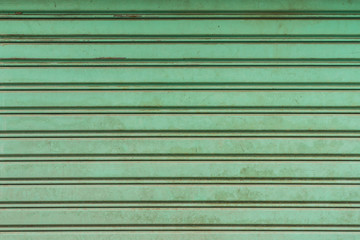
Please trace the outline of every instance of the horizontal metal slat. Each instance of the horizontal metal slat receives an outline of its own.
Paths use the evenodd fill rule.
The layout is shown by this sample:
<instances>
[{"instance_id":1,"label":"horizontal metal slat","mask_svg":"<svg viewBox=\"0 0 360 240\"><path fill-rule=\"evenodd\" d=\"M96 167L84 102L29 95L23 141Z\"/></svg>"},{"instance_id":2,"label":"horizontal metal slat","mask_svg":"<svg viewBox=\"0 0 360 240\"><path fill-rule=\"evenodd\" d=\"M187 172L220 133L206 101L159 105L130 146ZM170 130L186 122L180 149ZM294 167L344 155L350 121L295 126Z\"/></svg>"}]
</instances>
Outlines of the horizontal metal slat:
<instances>
[{"instance_id":1,"label":"horizontal metal slat","mask_svg":"<svg viewBox=\"0 0 360 240\"><path fill-rule=\"evenodd\" d=\"M271 204L282 203L297 203L306 205L308 203L345 203L359 203L360 188L359 184L355 185L339 184L340 185L324 184L286 184L286 180L281 184L248 184L243 184L239 183L231 184L226 184L222 183L214 184L205 183L201 184L182 183L176 184L169 182L166 184L152 183L154 184L105 184L97 180L98 184L88 184L84 183L70 184L49 181L43 181L43 185L38 184L22 185L11 185L8 183L0 188L1 196L0 200L2 204L60 203L76 203L81 204L92 203L105 204L118 203L136 203L145 205L149 203L181 203L200 203L204 202L215 203L267 203Z\"/></svg>"},{"instance_id":2,"label":"horizontal metal slat","mask_svg":"<svg viewBox=\"0 0 360 240\"><path fill-rule=\"evenodd\" d=\"M1 137L11 136L50 136L73 135L77 136L86 135L130 135L162 135L201 135L222 134L237 135L267 135L276 134L281 135L297 134L322 135L338 135L350 133L356 134L360 129L359 123L360 116L356 115L321 115L317 116L311 115L286 115L284 114L272 115L247 114L239 115L145 115L126 115L31 115L27 116L5 115L1 116L0 118L3 123L0 127Z\"/></svg>"},{"instance_id":3,"label":"horizontal metal slat","mask_svg":"<svg viewBox=\"0 0 360 240\"><path fill-rule=\"evenodd\" d=\"M313 225L320 226L340 226L359 227L360 209L300 209L270 209L250 208L232 209L222 208L206 209L202 208L168 209L144 208L122 209L92 209L80 208L78 209L9 209L0 212L1 226L5 227L28 226L38 227L55 226L63 227L70 226L73 228L84 226L119 226L123 225L128 226L144 225L153 226L159 225L172 226L170 225L191 226L228 226L245 225L254 226L259 225L280 226L294 226L298 225L311 227Z\"/></svg>"},{"instance_id":4,"label":"horizontal metal slat","mask_svg":"<svg viewBox=\"0 0 360 240\"><path fill-rule=\"evenodd\" d=\"M85 178L94 180L103 178L108 179L116 178L121 179L154 179L163 178L168 179L189 178L194 180L203 178L210 179L248 179L264 179L268 178L273 179L302 179L306 178L313 179L357 179L360 175L360 162L313 162L309 161L305 162L279 162L273 161L263 162L249 161L239 162L228 162L224 161L212 162L179 162L175 161L167 162L163 161L159 162L139 162L135 161L123 162L50 162L24 163L2 163L0 169L0 180L44 179L81 179Z\"/></svg>"},{"instance_id":5,"label":"horizontal metal slat","mask_svg":"<svg viewBox=\"0 0 360 240\"><path fill-rule=\"evenodd\" d=\"M239 62L264 61L296 61L300 62L313 61L339 61L350 62L360 60L360 46L354 43L340 44L331 43L323 44L263 44L243 44L239 43L217 44L128 44L117 44L112 44L5 44L0 46L1 52L1 62L19 62L23 61L44 62L58 61L79 62L93 61L94 62L136 61L140 62L153 61L163 62L190 61L194 62L209 61Z\"/></svg>"},{"instance_id":6,"label":"horizontal metal slat","mask_svg":"<svg viewBox=\"0 0 360 240\"><path fill-rule=\"evenodd\" d=\"M155 20L78 20L67 19L45 21L47 20L34 20L30 19L22 20L8 20L0 19L0 35L2 39L23 38L33 38L38 39L39 37L52 38L86 38L90 39L95 38L125 38L129 39L134 38L164 38L162 39L171 38L188 39L205 38L210 39L215 38L240 38L285 38L289 37L308 38L348 38L358 38L360 33L359 26L359 20L335 20L291 20L271 19L223 20L219 19L207 20L206 19L200 20L169 20L165 19Z\"/></svg>"},{"instance_id":7,"label":"horizontal metal slat","mask_svg":"<svg viewBox=\"0 0 360 240\"><path fill-rule=\"evenodd\" d=\"M302 67L293 68L289 67L265 67L247 68L243 67L181 68L174 67L154 68L129 67L107 68L22 68L0 68L0 73L2 77L0 85L0 90L24 90L28 91L36 89L49 90L72 90L76 89L95 90L110 89L108 90L143 89L155 90L158 89L185 89L192 90L211 89L215 90L220 89L244 89L262 90L267 89L320 89L358 89L360 84L355 76L360 75L360 69L356 67L338 67L334 68Z\"/></svg>"},{"instance_id":8,"label":"horizontal metal slat","mask_svg":"<svg viewBox=\"0 0 360 240\"><path fill-rule=\"evenodd\" d=\"M107 108L150 108L198 108L225 108L272 108L322 108L331 107L343 109L350 108L356 108L360 106L360 96L359 91L260 91L256 92L250 91L212 91L207 91L112 91L88 91L84 92L68 91L46 92L41 91L21 92L12 91L4 92L0 92L0 97L2 98L1 109L3 110L20 108L55 108L59 109L64 108L89 108L90 111L92 107Z\"/></svg>"},{"instance_id":9,"label":"horizontal metal slat","mask_svg":"<svg viewBox=\"0 0 360 240\"><path fill-rule=\"evenodd\" d=\"M204 138L138 138L134 139L128 138L101 139L91 138L85 139L81 138L61 139L52 138L36 139L9 138L0 140L0 147L2 150L1 156L13 155L52 154L52 155L73 154L167 154L337 154L341 155L350 154L359 154L360 144L359 139L345 138L300 138L296 139L292 138L243 138L212 138L208 139Z\"/></svg>"}]
</instances>

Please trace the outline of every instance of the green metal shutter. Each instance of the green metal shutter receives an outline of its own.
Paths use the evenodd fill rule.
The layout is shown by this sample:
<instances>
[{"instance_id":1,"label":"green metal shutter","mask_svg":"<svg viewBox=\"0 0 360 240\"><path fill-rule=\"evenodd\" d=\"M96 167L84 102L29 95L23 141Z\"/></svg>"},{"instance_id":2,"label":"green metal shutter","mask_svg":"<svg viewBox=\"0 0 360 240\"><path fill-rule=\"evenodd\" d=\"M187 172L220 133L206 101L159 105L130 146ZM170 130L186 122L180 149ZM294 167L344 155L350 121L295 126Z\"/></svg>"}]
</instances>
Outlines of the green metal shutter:
<instances>
[{"instance_id":1,"label":"green metal shutter","mask_svg":"<svg viewBox=\"0 0 360 240\"><path fill-rule=\"evenodd\" d=\"M327 240L360 239L360 67L360 1L310 0L226 0L153 1L139 0L16 0L0 2L0 209L0 240L102 240L109 239L148 240L183 239L237 240L252 239Z\"/></svg>"}]
</instances>

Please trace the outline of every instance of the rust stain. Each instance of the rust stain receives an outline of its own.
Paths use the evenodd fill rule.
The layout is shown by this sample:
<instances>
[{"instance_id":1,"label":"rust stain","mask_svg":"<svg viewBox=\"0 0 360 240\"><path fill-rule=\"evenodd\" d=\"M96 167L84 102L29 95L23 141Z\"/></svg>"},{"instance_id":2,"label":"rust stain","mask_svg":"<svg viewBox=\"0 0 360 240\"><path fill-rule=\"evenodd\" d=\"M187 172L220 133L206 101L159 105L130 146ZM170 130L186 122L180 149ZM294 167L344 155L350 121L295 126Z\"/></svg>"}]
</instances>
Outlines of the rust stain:
<instances>
[{"instance_id":1,"label":"rust stain","mask_svg":"<svg viewBox=\"0 0 360 240\"><path fill-rule=\"evenodd\" d=\"M96 60L121 60L128 59L126 57L114 58L116 57L102 57L98 58L93 58Z\"/></svg>"},{"instance_id":2,"label":"rust stain","mask_svg":"<svg viewBox=\"0 0 360 240\"><path fill-rule=\"evenodd\" d=\"M118 18L137 18L141 17L141 15L133 14L129 15L131 14L117 14L113 15L113 17Z\"/></svg>"}]
</instances>

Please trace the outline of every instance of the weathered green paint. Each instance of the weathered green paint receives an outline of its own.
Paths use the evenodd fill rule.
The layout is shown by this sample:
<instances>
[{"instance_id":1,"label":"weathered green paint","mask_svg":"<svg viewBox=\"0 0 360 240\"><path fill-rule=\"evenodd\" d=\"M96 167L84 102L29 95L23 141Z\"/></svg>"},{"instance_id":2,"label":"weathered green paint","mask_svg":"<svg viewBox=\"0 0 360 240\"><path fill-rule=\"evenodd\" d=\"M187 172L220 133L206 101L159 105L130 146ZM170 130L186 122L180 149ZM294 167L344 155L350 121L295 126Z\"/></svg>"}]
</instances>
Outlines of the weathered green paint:
<instances>
[{"instance_id":1,"label":"weathered green paint","mask_svg":"<svg viewBox=\"0 0 360 240\"><path fill-rule=\"evenodd\" d=\"M162 0L106 0L15 0L0 2L0 240L67 240L124 239L137 240L194 239L321 240L360 239L360 1L306 0L226 0L192 0L188 1Z\"/></svg>"},{"instance_id":2,"label":"weathered green paint","mask_svg":"<svg viewBox=\"0 0 360 240\"><path fill-rule=\"evenodd\" d=\"M356 77L360 74L360 68L342 66L344 67L322 68L309 66L292 68L286 67L272 67L266 66L253 68L249 67L227 67L193 68L165 67L151 68L138 67L120 68L107 68L103 67L91 68L0 68L0 72L4 79L1 83L2 89L6 90L7 88L14 89L21 87L28 90L42 88L46 87L59 89L68 88L89 88L96 87L97 89L106 87L114 89L119 88L122 86L132 89L136 87L146 89L151 88L155 89L164 88L169 89L186 87L199 88L204 88L208 87L217 88L230 87L231 89L262 88L291 88L299 89L308 88L312 89L317 88L331 88L332 85L337 89L348 86L351 89L359 89L360 83Z\"/></svg>"},{"instance_id":3,"label":"weathered green paint","mask_svg":"<svg viewBox=\"0 0 360 240\"><path fill-rule=\"evenodd\" d=\"M131 180L125 181L109 181L93 179L91 180L61 181L51 180L49 185L41 185L48 182L43 181L29 181L31 185L5 186L1 188L4 204L16 207L16 203L22 207L36 206L43 207L57 205L64 208L94 206L100 207L113 206L118 207L122 205L139 207L144 206L150 206L170 208L177 207L181 209L187 206L203 207L211 204L224 207L230 206L243 207L248 205L258 207L274 207L290 205L290 207L305 208L314 206L327 207L332 207L339 210L336 206L345 207L359 206L360 186L345 183L336 185L337 181L330 181L322 185L321 181L300 181L296 184L286 183L280 180L276 181L263 180L262 184L254 180L252 184L226 180L222 182L218 180L199 181L195 179L181 184L182 181L168 180L148 182ZM345 204L333 204L343 202ZM20 180L20 184L25 182ZM37 183L32 186L32 182ZM66 182L62 186L61 182ZM317 186L316 182L321 182ZM62 209L54 209L60 211Z\"/></svg>"},{"instance_id":4,"label":"weathered green paint","mask_svg":"<svg viewBox=\"0 0 360 240\"><path fill-rule=\"evenodd\" d=\"M234 114L208 115L210 114L194 115L181 115L169 114L165 115L151 114L142 115L140 119L137 114L115 115L100 115L95 115L34 115L28 116L4 115L0 116L4 124L0 128L3 133L0 137L4 137L14 134L14 136L24 134L46 134L50 136L61 135L74 135L85 136L89 135L100 136L121 136L135 134L140 136L151 134L155 135L176 134L190 135L189 134L203 135L207 134L249 136L256 134L278 135L282 136L295 135L320 135L325 134L352 135L359 134L360 128L359 122L360 116L347 114L337 115L331 114L313 115L315 114L297 115L280 114L274 115Z\"/></svg>"},{"instance_id":5,"label":"weathered green paint","mask_svg":"<svg viewBox=\"0 0 360 240\"><path fill-rule=\"evenodd\" d=\"M106 208L94 209L90 208L64 209L10 209L0 212L0 219L3 225L61 225L66 223L67 225L84 226L101 224L100 225L178 225L182 226L191 225L243 225L295 225L338 225L339 227L353 225L357 225L360 219L360 209L320 209L289 209L255 208L223 208L197 208L173 209L151 208L118 209Z\"/></svg>"},{"instance_id":6,"label":"weathered green paint","mask_svg":"<svg viewBox=\"0 0 360 240\"><path fill-rule=\"evenodd\" d=\"M197 44L179 43L161 45L157 43L141 44L122 44L25 44L4 44L1 48L1 64L8 64L25 63L40 64L58 62L72 64L76 63L81 65L84 61L93 64L99 62L103 64L110 64L113 62L139 64L150 63L159 65L164 64L180 64L184 62L189 62L193 64L201 63L210 65L223 64L247 63L248 64L259 62L263 64L275 62L279 62L285 64L303 64L308 62L318 64L330 64L333 62L347 64L359 64L360 54L360 45L356 43L339 44L337 43L315 44L311 43L303 44L296 43L292 44L285 43L271 44L265 44L261 43L253 44L234 43L222 44L217 43Z\"/></svg>"},{"instance_id":7,"label":"weathered green paint","mask_svg":"<svg viewBox=\"0 0 360 240\"><path fill-rule=\"evenodd\" d=\"M360 31L358 27L358 22L353 20L306 20L304 25L304 20L288 19L280 20L276 19L224 20L209 20L205 19L199 20L170 20L166 19L160 20L108 20L104 21L84 20L59 20L43 21L27 19L25 20L0 20L0 32L3 38L11 39L10 34L14 34L25 37L23 35L35 38L50 37L61 39L62 37L67 38L83 37L90 41L94 38L100 38L109 35L110 39L115 39L120 36L128 41L133 41L137 38L153 38L165 41L169 38L176 38L180 40L184 38L202 38L207 37L211 42L211 38L223 37L225 41L232 41L244 38L266 38L274 40L278 39L287 39L287 35L301 39L311 37L331 41L332 37L338 38L344 41L348 38L358 38Z\"/></svg>"},{"instance_id":8,"label":"weathered green paint","mask_svg":"<svg viewBox=\"0 0 360 240\"><path fill-rule=\"evenodd\" d=\"M38 138L31 139L15 138L1 139L3 154L8 154L12 155L21 154L79 154L83 155L90 154L192 154L314 154L337 154L341 155L348 154L359 155L360 141L358 138L328 138L324 137L316 138L289 138L285 137L275 138L203 138L199 137L187 138L178 137L172 138L161 137L155 138L98 138L79 138L73 137L69 139L63 138L48 138L44 137L44 139Z\"/></svg>"},{"instance_id":9,"label":"weathered green paint","mask_svg":"<svg viewBox=\"0 0 360 240\"><path fill-rule=\"evenodd\" d=\"M160 91L84 91L79 92L73 91L62 92L62 91L47 92L41 91L17 92L12 91L0 93L2 101L2 107L6 108L49 107L72 107L75 109L81 107L97 107L104 108L108 107L129 108L148 108L152 107L157 108L166 108L177 107L188 108L192 107L205 108L219 107L226 108L236 108L247 107L251 108L278 107L300 107L304 108L321 107L331 107L358 108L360 100L360 91L255 91L176 91L162 90Z\"/></svg>"},{"instance_id":10,"label":"weathered green paint","mask_svg":"<svg viewBox=\"0 0 360 240\"><path fill-rule=\"evenodd\" d=\"M48 179L101 178L186 178L212 178L216 179L233 178L273 178L277 179L290 178L326 178L353 179L359 176L360 172L360 164L356 162L333 162L335 163L310 161L304 162L292 162L276 161L258 162L254 161L230 162L219 159L215 162L201 161L203 162L177 161L172 161L168 162L160 161L144 162L138 161L114 163L115 162L88 162L82 163L56 162L44 163L40 162L34 163L4 163L0 173L3 178L16 179L31 179L40 176Z\"/></svg>"}]
</instances>

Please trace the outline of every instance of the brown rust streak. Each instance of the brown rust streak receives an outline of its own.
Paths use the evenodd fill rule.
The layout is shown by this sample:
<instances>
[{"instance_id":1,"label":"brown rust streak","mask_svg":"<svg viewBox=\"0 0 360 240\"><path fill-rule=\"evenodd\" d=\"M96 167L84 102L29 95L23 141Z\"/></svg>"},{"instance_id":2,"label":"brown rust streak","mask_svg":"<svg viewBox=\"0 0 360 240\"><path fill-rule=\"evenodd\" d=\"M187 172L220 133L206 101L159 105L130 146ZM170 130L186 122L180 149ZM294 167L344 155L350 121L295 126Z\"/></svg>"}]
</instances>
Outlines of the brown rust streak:
<instances>
[{"instance_id":1,"label":"brown rust streak","mask_svg":"<svg viewBox=\"0 0 360 240\"><path fill-rule=\"evenodd\" d=\"M128 58L125 57L102 57L98 58L93 58L93 60L123 60Z\"/></svg>"},{"instance_id":2,"label":"brown rust streak","mask_svg":"<svg viewBox=\"0 0 360 240\"><path fill-rule=\"evenodd\" d=\"M116 18L138 18L142 17L141 15L137 14L114 14L113 17Z\"/></svg>"}]
</instances>

